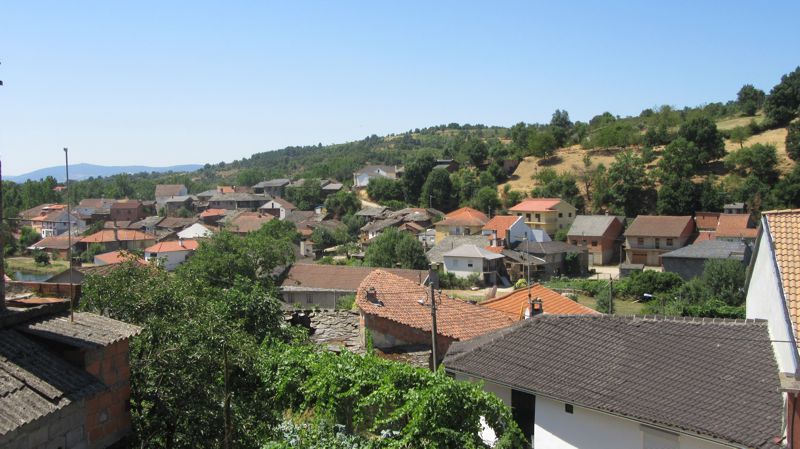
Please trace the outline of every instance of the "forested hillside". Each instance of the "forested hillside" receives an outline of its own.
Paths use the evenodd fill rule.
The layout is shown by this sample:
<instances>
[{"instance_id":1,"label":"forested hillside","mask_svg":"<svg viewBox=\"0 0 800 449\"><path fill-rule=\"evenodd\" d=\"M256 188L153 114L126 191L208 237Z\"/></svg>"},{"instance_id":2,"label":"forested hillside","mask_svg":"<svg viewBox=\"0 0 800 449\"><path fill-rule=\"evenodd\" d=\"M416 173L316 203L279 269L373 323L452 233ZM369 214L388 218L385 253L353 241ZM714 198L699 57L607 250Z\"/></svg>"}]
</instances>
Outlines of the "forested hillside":
<instances>
[{"instance_id":1,"label":"forested hillside","mask_svg":"<svg viewBox=\"0 0 800 449\"><path fill-rule=\"evenodd\" d=\"M568 111L556 110L548 124L519 123L509 128L495 126L451 124L411 130L382 137L374 135L344 144L292 147L255 154L251 157L226 163L208 164L194 173L143 173L90 179L74 183L71 202L88 197L133 197L151 200L156 183L183 183L193 194L221 184L250 185L269 178L333 178L351 184L353 171L369 163L406 166L405 180L370 187L372 199L393 204L428 204L447 210L468 204L482 209L501 210L525 196L561 196L588 212L611 212L634 216L640 213L683 214L698 210L719 210L726 201L745 201L755 212L769 208L800 207L800 174L794 160L800 159L800 125L797 118L800 107L800 68L783 76L768 94L747 84L727 102L680 108L667 105L645 109L638 116L621 117L609 112L600 113L587 122L571 121ZM56 180L49 178L40 182L4 183L6 216L47 201L64 201L53 189ZM431 173L434 158L456 159L463 168L447 176ZM514 173L505 170L510 161L522 161Z\"/></svg>"}]
</instances>

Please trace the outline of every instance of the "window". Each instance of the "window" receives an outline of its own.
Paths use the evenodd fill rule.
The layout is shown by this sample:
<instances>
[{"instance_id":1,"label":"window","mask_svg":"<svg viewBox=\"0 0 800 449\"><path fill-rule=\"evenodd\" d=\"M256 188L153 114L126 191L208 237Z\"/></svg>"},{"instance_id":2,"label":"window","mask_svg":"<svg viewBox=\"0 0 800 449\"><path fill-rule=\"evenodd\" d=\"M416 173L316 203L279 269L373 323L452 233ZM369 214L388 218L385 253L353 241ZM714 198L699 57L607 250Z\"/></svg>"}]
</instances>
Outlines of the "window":
<instances>
[{"instance_id":1,"label":"window","mask_svg":"<svg viewBox=\"0 0 800 449\"><path fill-rule=\"evenodd\" d=\"M573 405L571 404L565 404L565 412L571 414L573 414L574 410L573 409Z\"/></svg>"},{"instance_id":2,"label":"window","mask_svg":"<svg viewBox=\"0 0 800 449\"><path fill-rule=\"evenodd\" d=\"M309 294L306 295L306 303L308 304L312 304L313 302L313 295L309 293Z\"/></svg>"},{"instance_id":3,"label":"window","mask_svg":"<svg viewBox=\"0 0 800 449\"><path fill-rule=\"evenodd\" d=\"M571 218L572 217L572 213L570 213L572 212L568 213L568 217Z\"/></svg>"},{"instance_id":4,"label":"window","mask_svg":"<svg viewBox=\"0 0 800 449\"><path fill-rule=\"evenodd\" d=\"M596 247L598 244L599 243L595 240L592 240L591 245L594 247Z\"/></svg>"},{"instance_id":5,"label":"window","mask_svg":"<svg viewBox=\"0 0 800 449\"><path fill-rule=\"evenodd\" d=\"M471 267L472 269L473 265L472 263L468 263L467 265L470 269Z\"/></svg>"},{"instance_id":6,"label":"window","mask_svg":"<svg viewBox=\"0 0 800 449\"><path fill-rule=\"evenodd\" d=\"M644 245L644 238L640 238L642 237L638 238L637 239L637 244L641 246L642 245Z\"/></svg>"},{"instance_id":7,"label":"window","mask_svg":"<svg viewBox=\"0 0 800 449\"><path fill-rule=\"evenodd\" d=\"M527 214L526 215L526 221L531 221L531 214L529 213Z\"/></svg>"},{"instance_id":8,"label":"window","mask_svg":"<svg viewBox=\"0 0 800 449\"><path fill-rule=\"evenodd\" d=\"M673 246L673 239L669 238L667 238L666 241L666 246L670 247Z\"/></svg>"},{"instance_id":9,"label":"window","mask_svg":"<svg viewBox=\"0 0 800 449\"><path fill-rule=\"evenodd\" d=\"M572 245L577 245L577 240L572 240Z\"/></svg>"},{"instance_id":10,"label":"window","mask_svg":"<svg viewBox=\"0 0 800 449\"><path fill-rule=\"evenodd\" d=\"M536 221L541 221L540 214L535 214L535 217Z\"/></svg>"},{"instance_id":11,"label":"window","mask_svg":"<svg viewBox=\"0 0 800 449\"><path fill-rule=\"evenodd\" d=\"M559 213L558 216L559 218L563 218L563 213Z\"/></svg>"},{"instance_id":12,"label":"window","mask_svg":"<svg viewBox=\"0 0 800 449\"><path fill-rule=\"evenodd\" d=\"M660 238L655 238L655 248L660 248Z\"/></svg>"}]
</instances>

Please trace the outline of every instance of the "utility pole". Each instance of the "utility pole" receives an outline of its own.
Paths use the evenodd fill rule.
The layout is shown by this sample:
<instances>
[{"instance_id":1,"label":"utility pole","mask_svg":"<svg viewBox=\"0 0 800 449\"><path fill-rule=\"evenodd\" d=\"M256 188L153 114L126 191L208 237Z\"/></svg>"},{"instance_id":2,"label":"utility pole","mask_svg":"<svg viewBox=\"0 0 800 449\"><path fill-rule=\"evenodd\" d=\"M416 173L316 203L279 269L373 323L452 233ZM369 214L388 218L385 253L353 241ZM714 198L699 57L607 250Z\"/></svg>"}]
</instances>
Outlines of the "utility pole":
<instances>
[{"instance_id":1,"label":"utility pole","mask_svg":"<svg viewBox=\"0 0 800 449\"><path fill-rule=\"evenodd\" d=\"M613 279L612 275L609 275L609 310L609 314L614 314L613 293Z\"/></svg>"},{"instance_id":2,"label":"utility pole","mask_svg":"<svg viewBox=\"0 0 800 449\"><path fill-rule=\"evenodd\" d=\"M68 252L69 288L70 310L70 322L74 324L74 307L75 297L73 277L73 259L72 246L71 207L70 202L69 171L68 148L64 147L63 150L65 154L65 168L66 172L65 193L67 208L68 246Z\"/></svg>"},{"instance_id":3,"label":"utility pole","mask_svg":"<svg viewBox=\"0 0 800 449\"><path fill-rule=\"evenodd\" d=\"M227 345L223 342L223 352L224 384L224 408L223 412L224 416L224 449L230 449L231 445L231 438L232 434L231 429L230 402L229 379L229 369L228 362Z\"/></svg>"},{"instance_id":4,"label":"utility pole","mask_svg":"<svg viewBox=\"0 0 800 449\"><path fill-rule=\"evenodd\" d=\"M435 280L438 277L434 269L436 265L431 264L429 271L430 294L431 302L431 312L432 326L431 333L432 355L432 369L434 373L437 371L438 364L437 359L437 324L436 311Z\"/></svg>"},{"instance_id":5,"label":"utility pole","mask_svg":"<svg viewBox=\"0 0 800 449\"><path fill-rule=\"evenodd\" d=\"M4 238L3 225L5 224L5 220L3 220L3 198L2 175L2 163L0 160L0 277L2 277L2 282L0 288L0 314L3 314L6 310L5 297L6 299L5 284L5 276L4 259L5 245L6 243ZM1 81L0 85L2 85Z\"/></svg>"}]
</instances>

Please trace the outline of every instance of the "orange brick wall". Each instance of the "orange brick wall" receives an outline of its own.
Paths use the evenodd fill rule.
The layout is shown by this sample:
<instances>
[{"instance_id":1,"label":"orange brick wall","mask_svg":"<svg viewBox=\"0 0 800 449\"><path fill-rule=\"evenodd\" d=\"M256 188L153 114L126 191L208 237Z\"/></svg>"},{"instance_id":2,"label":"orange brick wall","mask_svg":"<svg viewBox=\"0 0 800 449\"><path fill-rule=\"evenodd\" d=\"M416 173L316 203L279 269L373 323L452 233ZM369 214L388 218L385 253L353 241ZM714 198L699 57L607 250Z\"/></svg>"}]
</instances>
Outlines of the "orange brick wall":
<instances>
[{"instance_id":1,"label":"orange brick wall","mask_svg":"<svg viewBox=\"0 0 800 449\"><path fill-rule=\"evenodd\" d=\"M430 347L431 343L431 333L386 319L372 315L362 315L362 327L369 329L373 336L373 340L377 348L387 349L389 346L379 344L379 340L394 340L396 343L391 346L414 345L425 345ZM448 348L456 340L441 335L437 335L437 358L442 359Z\"/></svg>"},{"instance_id":2,"label":"orange brick wall","mask_svg":"<svg viewBox=\"0 0 800 449\"><path fill-rule=\"evenodd\" d=\"M106 347L87 351L85 357L86 371L98 378L108 387L108 391L97 395L87 400L86 413L86 426L87 438L90 448L104 447L113 442L118 440L130 431L131 427L130 404L130 379L129 344L126 339Z\"/></svg>"}]
</instances>

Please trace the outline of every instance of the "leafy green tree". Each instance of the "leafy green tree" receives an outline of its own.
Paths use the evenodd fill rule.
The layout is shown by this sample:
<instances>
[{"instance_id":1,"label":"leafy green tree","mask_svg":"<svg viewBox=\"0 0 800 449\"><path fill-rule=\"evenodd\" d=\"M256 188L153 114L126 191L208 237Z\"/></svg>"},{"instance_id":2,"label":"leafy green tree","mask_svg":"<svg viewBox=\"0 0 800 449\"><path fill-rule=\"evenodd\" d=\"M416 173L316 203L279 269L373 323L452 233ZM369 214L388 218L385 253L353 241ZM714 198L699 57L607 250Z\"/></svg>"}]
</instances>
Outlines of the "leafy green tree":
<instances>
[{"instance_id":1,"label":"leafy green tree","mask_svg":"<svg viewBox=\"0 0 800 449\"><path fill-rule=\"evenodd\" d=\"M36 265L44 266L49 265L51 262L49 253L41 250L33 250L33 258Z\"/></svg>"},{"instance_id":2,"label":"leafy green tree","mask_svg":"<svg viewBox=\"0 0 800 449\"><path fill-rule=\"evenodd\" d=\"M632 124L624 121L614 121L606 125L594 129L583 144L584 148L597 148L626 147L639 143L641 140L640 130Z\"/></svg>"},{"instance_id":3,"label":"leafy green tree","mask_svg":"<svg viewBox=\"0 0 800 449\"><path fill-rule=\"evenodd\" d=\"M357 212L361 209L361 202L355 193L341 190L327 197L324 203L325 207L329 213L333 214L334 218L339 219L347 215L351 215Z\"/></svg>"},{"instance_id":4,"label":"leafy green tree","mask_svg":"<svg viewBox=\"0 0 800 449\"><path fill-rule=\"evenodd\" d=\"M460 205L467 205L473 197L478 188L478 180L475 171L470 168L462 168L450 175L451 183L452 183L453 195L458 199L457 203ZM420 199L420 204L425 204L422 197Z\"/></svg>"},{"instance_id":5,"label":"leafy green tree","mask_svg":"<svg viewBox=\"0 0 800 449\"><path fill-rule=\"evenodd\" d=\"M19 244L22 248L27 248L32 245L41 240L41 235L32 228L28 226L23 226L20 231Z\"/></svg>"},{"instance_id":6,"label":"leafy green tree","mask_svg":"<svg viewBox=\"0 0 800 449\"><path fill-rule=\"evenodd\" d=\"M264 179L262 174L260 170L253 168L249 168L240 171L236 176L237 183L241 186L252 186L258 183Z\"/></svg>"},{"instance_id":7,"label":"leafy green tree","mask_svg":"<svg viewBox=\"0 0 800 449\"><path fill-rule=\"evenodd\" d=\"M745 115L755 115L759 108L761 108L766 98L764 91L756 88L750 84L745 84L739 91L737 95L737 101L740 108Z\"/></svg>"},{"instance_id":8,"label":"leafy green tree","mask_svg":"<svg viewBox=\"0 0 800 449\"><path fill-rule=\"evenodd\" d=\"M764 104L764 110L769 121L776 126L785 126L800 114L800 65L794 71L781 77L780 83L773 87Z\"/></svg>"},{"instance_id":9,"label":"leafy green tree","mask_svg":"<svg viewBox=\"0 0 800 449\"><path fill-rule=\"evenodd\" d=\"M531 155L539 158L546 159L552 156L558 147L558 144L556 139L552 132L548 130L541 130L529 133L528 148Z\"/></svg>"},{"instance_id":10,"label":"leafy green tree","mask_svg":"<svg viewBox=\"0 0 800 449\"><path fill-rule=\"evenodd\" d=\"M431 171L436 164L436 159L432 154L426 153L412 160L405 165L405 172L401 182L405 196L405 201L411 204L418 204L423 184Z\"/></svg>"},{"instance_id":11,"label":"leafy green tree","mask_svg":"<svg viewBox=\"0 0 800 449\"><path fill-rule=\"evenodd\" d=\"M751 175L766 183L773 183L778 180L779 174L777 167L777 151L774 145L755 144L749 147L742 148L731 153L726 158L726 166L731 170L743 176L747 176Z\"/></svg>"},{"instance_id":12,"label":"leafy green tree","mask_svg":"<svg viewBox=\"0 0 800 449\"><path fill-rule=\"evenodd\" d=\"M692 213L696 209L696 205L695 197L697 188L691 179L676 173L666 172L661 178L661 186L658 191L657 206L658 215L687 215Z\"/></svg>"},{"instance_id":13,"label":"leafy green tree","mask_svg":"<svg viewBox=\"0 0 800 449\"><path fill-rule=\"evenodd\" d=\"M528 137L529 131L528 126L524 122L520 122L511 127L510 132L512 143L518 148L527 148L529 136Z\"/></svg>"},{"instance_id":14,"label":"leafy green tree","mask_svg":"<svg viewBox=\"0 0 800 449\"><path fill-rule=\"evenodd\" d=\"M557 147L563 147L567 142L573 125L566 110L561 110L557 109L553 114L551 118L550 125L551 132L555 140Z\"/></svg>"},{"instance_id":15,"label":"leafy green tree","mask_svg":"<svg viewBox=\"0 0 800 449\"><path fill-rule=\"evenodd\" d=\"M465 150L470 161L474 166L478 167L482 165L486 159L488 155L488 148L485 142L481 139L473 138L467 141Z\"/></svg>"},{"instance_id":16,"label":"leafy green tree","mask_svg":"<svg viewBox=\"0 0 800 449\"><path fill-rule=\"evenodd\" d=\"M699 117L693 118L682 124L678 132L679 136L694 144L697 148L697 155L696 159L699 164L705 164L713 160L719 159L725 155L725 150L723 137L717 128L716 123L704 115Z\"/></svg>"},{"instance_id":17,"label":"leafy green tree","mask_svg":"<svg viewBox=\"0 0 800 449\"><path fill-rule=\"evenodd\" d=\"M787 135L785 141L786 148L787 154L791 159L797 162L800 162L800 122L792 123L788 125Z\"/></svg>"},{"instance_id":18,"label":"leafy green tree","mask_svg":"<svg viewBox=\"0 0 800 449\"><path fill-rule=\"evenodd\" d=\"M404 197L403 188L401 182L385 178L372 178L367 186L367 192L371 200L377 202L381 203L392 200L399 201L403 201Z\"/></svg>"},{"instance_id":19,"label":"leafy green tree","mask_svg":"<svg viewBox=\"0 0 800 449\"><path fill-rule=\"evenodd\" d=\"M607 202L612 211L623 214L628 217L634 217L652 210L655 205L656 192L643 160L631 151L625 151L616 155L614 161L609 168L607 178L608 185Z\"/></svg>"},{"instance_id":20,"label":"leafy green tree","mask_svg":"<svg viewBox=\"0 0 800 449\"><path fill-rule=\"evenodd\" d=\"M739 144L741 149L743 147L743 143L749 138L751 134L749 128L743 126L739 126L734 128L730 131L730 137L731 141Z\"/></svg>"},{"instance_id":21,"label":"leafy green tree","mask_svg":"<svg viewBox=\"0 0 800 449\"><path fill-rule=\"evenodd\" d=\"M297 206L299 210L312 210L317 206L322 204L324 200L321 184L318 179L305 179L304 183L300 186L286 188L286 195L288 200Z\"/></svg>"},{"instance_id":22,"label":"leafy green tree","mask_svg":"<svg viewBox=\"0 0 800 449\"><path fill-rule=\"evenodd\" d=\"M497 211L501 208L501 204L496 188L486 186L479 189L472 202L472 207L489 215L490 215L489 210L493 214L497 214Z\"/></svg>"},{"instance_id":23,"label":"leafy green tree","mask_svg":"<svg viewBox=\"0 0 800 449\"><path fill-rule=\"evenodd\" d=\"M585 206L585 202L579 190L575 176L568 172L557 173L552 169L547 168L539 171L535 178L539 181L540 185L534 188L530 195L535 198L560 198L576 207L581 212Z\"/></svg>"},{"instance_id":24,"label":"leafy green tree","mask_svg":"<svg viewBox=\"0 0 800 449\"><path fill-rule=\"evenodd\" d=\"M701 279L715 298L719 299L731 306L740 306L744 304L745 298L745 293L744 289L746 277L746 272L745 267L740 261L723 259L712 259L706 261Z\"/></svg>"},{"instance_id":25,"label":"leafy green tree","mask_svg":"<svg viewBox=\"0 0 800 449\"><path fill-rule=\"evenodd\" d=\"M409 233L399 231L395 228L389 228L373 240L366 250L364 262L366 266L391 268L398 267L412 269L426 269L428 264L421 242Z\"/></svg>"},{"instance_id":26,"label":"leafy green tree","mask_svg":"<svg viewBox=\"0 0 800 449\"><path fill-rule=\"evenodd\" d=\"M429 174L423 186L420 201L422 207L431 207L446 212L452 211L456 206L456 199L453 194L453 186L448 172L443 169L436 169Z\"/></svg>"},{"instance_id":27,"label":"leafy green tree","mask_svg":"<svg viewBox=\"0 0 800 449\"><path fill-rule=\"evenodd\" d=\"M713 174L706 177L703 182L699 185L699 196L698 201L700 210L705 211L722 211L724 205L727 201L727 195L724 189L717 181L717 179Z\"/></svg>"},{"instance_id":28,"label":"leafy green tree","mask_svg":"<svg viewBox=\"0 0 800 449\"><path fill-rule=\"evenodd\" d=\"M776 183L770 194L770 208L779 209L791 209L800 207L800 164L797 164L789 174L783 177L780 181Z\"/></svg>"}]
</instances>

